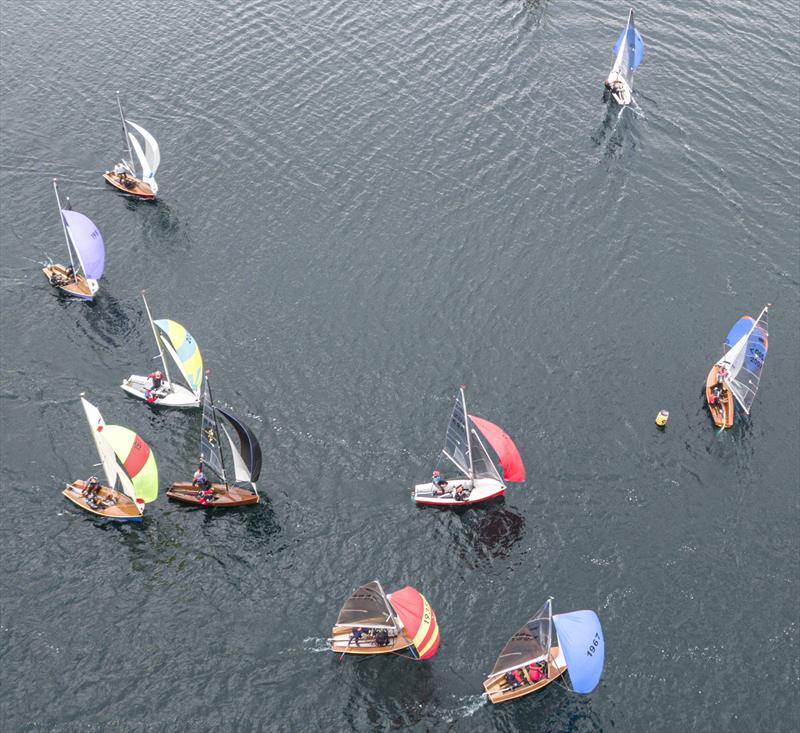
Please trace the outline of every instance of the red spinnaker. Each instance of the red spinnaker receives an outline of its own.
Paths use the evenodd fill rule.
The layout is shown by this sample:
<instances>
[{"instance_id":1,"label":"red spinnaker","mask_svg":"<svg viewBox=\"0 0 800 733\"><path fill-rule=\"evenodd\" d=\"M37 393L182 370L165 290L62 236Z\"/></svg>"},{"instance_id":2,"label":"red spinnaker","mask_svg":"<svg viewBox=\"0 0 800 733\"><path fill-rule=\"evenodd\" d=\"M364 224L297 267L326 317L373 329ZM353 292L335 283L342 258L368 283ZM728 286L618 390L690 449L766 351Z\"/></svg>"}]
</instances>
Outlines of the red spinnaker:
<instances>
[{"instance_id":1,"label":"red spinnaker","mask_svg":"<svg viewBox=\"0 0 800 733\"><path fill-rule=\"evenodd\" d=\"M512 482L525 482L525 468L520 455L513 441L507 433L500 427L485 419L470 414L469 417L484 436L498 455L503 471L505 480Z\"/></svg>"},{"instance_id":2,"label":"red spinnaker","mask_svg":"<svg viewBox=\"0 0 800 733\"><path fill-rule=\"evenodd\" d=\"M391 604L397 613L405 628L405 632L414 647L420 659L426 659L432 657L436 652L439 646L440 636L435 614L427 600L410 585L387 595Z\"/></svg>"}]
</instances>

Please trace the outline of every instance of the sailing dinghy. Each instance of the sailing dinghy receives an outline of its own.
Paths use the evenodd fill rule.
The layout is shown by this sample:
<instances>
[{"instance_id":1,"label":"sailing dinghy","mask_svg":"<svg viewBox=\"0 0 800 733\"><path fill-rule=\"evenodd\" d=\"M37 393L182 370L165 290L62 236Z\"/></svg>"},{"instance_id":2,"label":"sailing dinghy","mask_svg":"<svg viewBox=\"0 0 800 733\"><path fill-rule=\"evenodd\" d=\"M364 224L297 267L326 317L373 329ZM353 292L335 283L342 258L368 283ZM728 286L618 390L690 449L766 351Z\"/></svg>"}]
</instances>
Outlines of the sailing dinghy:
<instances>
[{"instance_id":1,"label":"sailing dinghy","mask_svg":"<svg viewBox=\"0 0 800 733\"><path fill-rule=\"evenodd\" d=\"M618 104L624 106L630 105L633 100L632 92L633 72L640 64L643 58L645 49L643 39L635 28L634 19L634 12L631 8L626 26L623 29L614 47L615 58L612 69L604 83L604 102L610 98Z\"/></svg>"},{"instance_id":2,"label":"sailing dinghy","mask_svg":"<svg viewBox=\"0 0 800 733\"><path fill-rule=\"evenodd\" d=\"M104 180L119 190L134 197L145 199L155 199L158 187L154 178L160 163L160 151L157 141L145 128L125 118L123 111L119 92L117 92L118 107L122 124L123 136L127 158L123 155L121 161L114 166L112 170L103 173ZM135 133L141 137L141 142Z\"/></svg>"},{"instance_id":3,"label":"sailing dinghy","mask_svg":"<svg viewBox=\"0 0 800 733\"><path fill-rule=\"evenodd\" d=\"M69 208L62 208L58 190L57 179L53 179L53 184L70 261L70 266L50 263L42 269L50 284L71 296L85 300L92 301L99 288L98 281L104 272L105 254L103 238L95 224L86 216Z\"/></svg>"},{"instance_id":4,"label":"sailing dinghy","mask_svg":"<svg viewBox=\"0 0 800 733\"><path fill-rule=\"evenodd\" d=\"M493 704L524 696L543 688L567 672L574 691L583 694L591 693L599 683L604 663L604 640L600 620L593 611L583 610L554 615L552 611L552 599L548 599L541 609L520 629L510 639L501 652L491 673L484 682L484 690Z\"/></svg>"},{"instance_id":5,"label":"sailing dinghy","mask_svg":"<svg viewBox=\"0 0 800 733\"><path fill-rule=\"evenodd\" d=\"M153 320L149 309L144 290L142 295L147 315L159 352L158 356L164 369L160 385L154 386L152 376L133 375L122 381L121 388L130 394L151 403L169 407L199 407L202 386L203 361L198 345L190 333L180 324L175 321L167 319ZM173 380L170 374L168 362L164 355L165 351L177 367L188 387ZM158 374L159 370L151 374Z\"/></svg>"},{"instance_id":6,"label":"sailing dinghy","mask_svg":"<svg viewBox=\"0 0 800 733\"><path fill-rule=\"evenodd\" d=\"M190 482L176 482L170 485L166 493L169 498L182 502L210 507L229 508L259 503L259 498L256 483L260 474L262 458L260 445L252 431L232 412L214 405L206 370L200 438L200 468L209 468L222 483L211 483L209 494L203 494L201 488ZM220 443L220 434L225 434L232 456L234 481L229 481L229 473L226 468ZM217 419L218 413L226 420L237 436L238 441L234 441L224 423Z\"/></svg>"},{"instance_id":7,"label":"sailing dinghy","mask_svg":"<svg viewBox=\"0 0 800 733\"><path fill-rule=\"evenodd\" d=\"M734 325L725 339L725 352L722 358L713 365L706 379L706 400L716 427L722 429L732 427L734 419L734 399L745 413L749 414L759 386L768 350L768 304L756 319L746 315L740 318Z\"/></svg>"},{"instance_id":8,"label":"sailing dinghy","mask_svg":"<svg viewBox=\"0 0 800 733\"><path fill-rule=\"evenodd\" d=\"M465 388L462 384L455 400L445 438L445 444L433 475L438 479L438 484L431 482L415 486L412 496L416 503L441 506L461 506L481 502L503 494L507 488L505 482L521 482L525 481L525 468L515 444L502 428L482 418L467 413L465 401ZM497 454L503 470L503 479L484 445L481 435L487 440ZM449 479L440 478L439 466L454 468L456 471L448 471Z\"/></svg>"},{"instance_id":9,"label":"sailing dinghy","mask_svg":"<svg viewBox=\"0 0 800 733\"><path fill-rule=\"evenodd\" d=\"M365 655L393 653L406 653L416 660L428 659L436 653L441 639L435 614L427 600L410 585L386 595L379 581L375 580L356 589L347 599L339 614L330 639L332 652Z\"/></svg>"},{"instance_id":10,"label":"sailing dinghy","mask_svg":"<svg viewBox=\"0 0 800 733\"><path fill-rule=\"evenodd\" d=\"M118 425L107 425L98 409L81 395L81 400L100 459L107 485L99 484L95 492L90 490L86 480L77 480L68 484L62 493L71 501L85 511L114 521L141 521L145 505L155 500L158 494L158 471L154 455L145 441L133 431Z\"/></svg>"}]
</instances>

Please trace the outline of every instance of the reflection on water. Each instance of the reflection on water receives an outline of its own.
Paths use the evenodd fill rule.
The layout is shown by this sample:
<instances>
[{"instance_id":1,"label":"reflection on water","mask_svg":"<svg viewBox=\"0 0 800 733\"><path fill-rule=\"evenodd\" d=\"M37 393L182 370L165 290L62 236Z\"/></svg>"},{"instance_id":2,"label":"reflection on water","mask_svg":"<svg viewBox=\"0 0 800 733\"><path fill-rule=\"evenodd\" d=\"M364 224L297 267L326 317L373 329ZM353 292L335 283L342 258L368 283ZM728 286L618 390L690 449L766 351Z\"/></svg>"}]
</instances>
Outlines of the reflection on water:
<instances>
[{"instance_id":1,"label":"reflection on water","mask_svg":"<svg viewBox=\"0 0 800 733\"><path fill-rule=\"evenodd\" d=\"M525 518L513 510L504 506L505 498L501 497L485 507L476 506L462 513L462 526L469 543L482 556L488 556L495 559L504 558L508 556L512 548L522 537L525 529Z\"/></svg>"}]
</instances>

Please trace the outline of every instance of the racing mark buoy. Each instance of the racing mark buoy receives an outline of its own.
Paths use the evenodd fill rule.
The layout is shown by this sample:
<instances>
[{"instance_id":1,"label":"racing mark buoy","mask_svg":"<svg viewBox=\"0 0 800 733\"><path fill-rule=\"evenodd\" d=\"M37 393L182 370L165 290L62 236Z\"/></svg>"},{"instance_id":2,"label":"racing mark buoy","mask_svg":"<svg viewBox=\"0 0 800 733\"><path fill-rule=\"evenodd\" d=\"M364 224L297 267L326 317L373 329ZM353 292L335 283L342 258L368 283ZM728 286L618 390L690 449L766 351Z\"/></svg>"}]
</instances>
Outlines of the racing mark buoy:
<instances>
[{"instance_id":1,"label":"racing mark buoy","mask_svg":"<svg viewBox=\"0 0 800 733\"><path fill-rule=\"evenodd\" d=\"M665 410L660 410L656 417L655 422L658 427L663 429L666 425L669 418L669 411Z\"/></svg>"}]
</instances>

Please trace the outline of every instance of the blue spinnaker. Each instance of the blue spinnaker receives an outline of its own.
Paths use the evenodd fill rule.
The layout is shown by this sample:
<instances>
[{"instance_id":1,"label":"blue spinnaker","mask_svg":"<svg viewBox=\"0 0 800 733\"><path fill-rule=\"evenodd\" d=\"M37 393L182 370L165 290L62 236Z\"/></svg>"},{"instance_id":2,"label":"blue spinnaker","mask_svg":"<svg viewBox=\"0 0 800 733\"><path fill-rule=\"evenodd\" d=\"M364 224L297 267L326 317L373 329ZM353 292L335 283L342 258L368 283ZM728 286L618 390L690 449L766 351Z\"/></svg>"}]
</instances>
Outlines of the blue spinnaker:
<instances>
[{"instance_id":1,"label":"blue spinnaker","mask_svg":"<svg viewBox=\"0 0 800 733\"><path fill-rule=\"evenodd\" d=\"M564 654L571 683L576 692L586 694L592 692L600 681L604 663L604 641L600 620L592 610L581 610L568 613L553 615L552 619L557 631L560 647Z\"/></svg>"},{"instance_id":2,"label":"blue spinnaker","mask_svg":"<svg viewBox=\"0 0 800 733\"><path fill-rule=\"evenodd\" d=\"M754 319L749 316L743 316L736 322L729 332L725 340L725 348L728 349L732 348L738 341L750 331L754 323Z\"/></svg>"},{"instance_id":3,"label":"blue spinnaker","mask_svg":"<svg viewBox=\"0 0 800 733\"><path fill-rule=\"evenodd\" d=\"M104 269L105 252L103 238L95 224L86 216L76 211L61 209L69 235L86 277L96 280L102 276Z\"/></svg>"},{"instance_id":4,"label":"blue spinnaker","mask_svg":"<svg viewBox=\"0 0 800 733\"><path fill-rule=\"evenodd\" d=\"M627 53L626 64L629 70L635 70L640 64L643 58L645 49L643 39L633 24L632 15L629 22L622 30L613 50L614 54L618 54L623 41L627 39Z\"/></svg>"}]
</instances>

